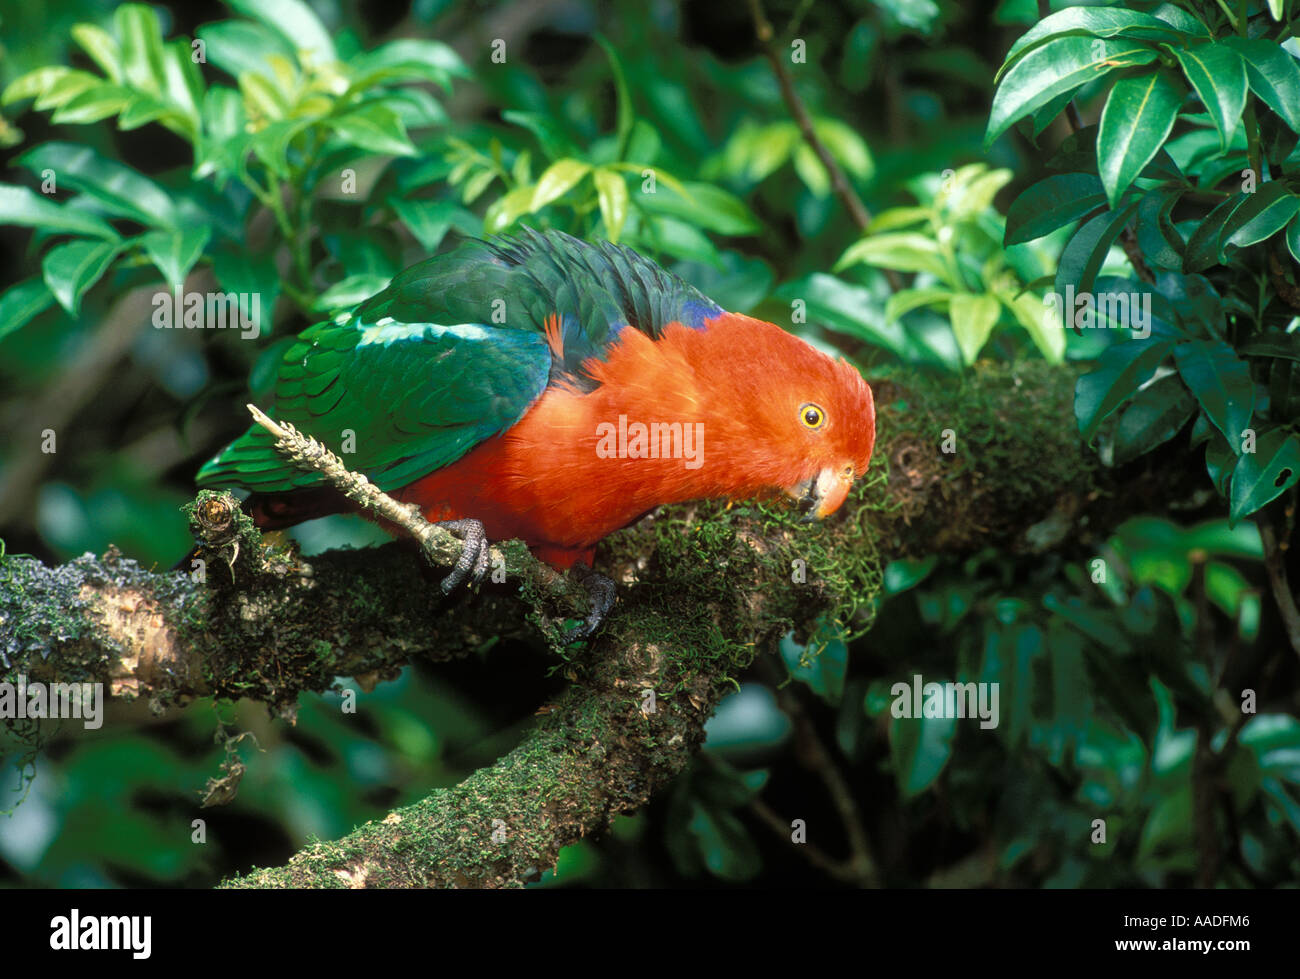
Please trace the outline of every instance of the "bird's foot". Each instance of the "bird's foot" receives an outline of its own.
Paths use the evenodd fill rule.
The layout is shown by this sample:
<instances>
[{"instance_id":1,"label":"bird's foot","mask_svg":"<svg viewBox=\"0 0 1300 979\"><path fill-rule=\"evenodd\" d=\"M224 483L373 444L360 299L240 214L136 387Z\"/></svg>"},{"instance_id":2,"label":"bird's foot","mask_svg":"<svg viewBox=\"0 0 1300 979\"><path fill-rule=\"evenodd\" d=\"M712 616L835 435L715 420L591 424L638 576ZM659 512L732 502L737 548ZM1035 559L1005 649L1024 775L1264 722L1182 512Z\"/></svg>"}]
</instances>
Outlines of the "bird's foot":
<instances>
[{"instance_id":1,"label":"bird's foot","mask_svg":"<svg viewBox=\"0 0 1300 979\"><path fill-rule=\"evenodd\" d=\"M489 558L489 545L483 524L475 519L467 518L437 522L435 526L445 529L463 542L462 550L452 570L440 583L441 592L448 594L470 576L475 584L481 581L488 568Z\"/></svg>"},{"instance_id":2,"label":"bird's foot","mask_svg":"<svg viewBox=\"0 0 1300 979\"><path fill-rule=\"evenodd\" d=\"M607 615L613 609L616 599L616 586L612 579L587 567L583 562L573 564L571 571L574 576L585 588L589 597L591 610L583 623L566 633L564 640L566 644L589 638L597 632Z\"/></svg>"}]
</instances>

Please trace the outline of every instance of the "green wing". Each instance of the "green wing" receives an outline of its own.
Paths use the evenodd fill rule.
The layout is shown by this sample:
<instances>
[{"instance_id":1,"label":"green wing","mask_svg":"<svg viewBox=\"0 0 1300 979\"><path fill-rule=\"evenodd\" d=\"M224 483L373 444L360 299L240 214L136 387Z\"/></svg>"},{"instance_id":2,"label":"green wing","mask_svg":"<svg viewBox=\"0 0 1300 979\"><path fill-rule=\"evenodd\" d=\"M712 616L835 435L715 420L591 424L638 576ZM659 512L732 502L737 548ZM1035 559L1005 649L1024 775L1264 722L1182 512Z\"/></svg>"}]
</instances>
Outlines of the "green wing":
<instances>
[{"instance_id":1,"label":"green wing","mask_svg":"<svg viewBox=\"0 0 1300 979\"><path fill-rule=\"evenodd\" d=\"M477 444L512 427L551 383L563 378L580 385L595 384L580 371L583 359L602 356L623 328L633 327L656 337L670 321L701 328L722 310L681 280L633 252L610 245L590 245L563 234L526 231L518 238L468 242L453 252L421 262L396 276L389 287L352 312L306 329L281 358L269 414L319 439L351 468L363 472L383 490L392 490L455 461ZM278 492L320 485L321 477L284 464L269 434L255 425L200 469L198 485L242 487L257 492ZM543 333L548 316L561 316L565 356L554 359Z\"/></svg>"}]
</instances>

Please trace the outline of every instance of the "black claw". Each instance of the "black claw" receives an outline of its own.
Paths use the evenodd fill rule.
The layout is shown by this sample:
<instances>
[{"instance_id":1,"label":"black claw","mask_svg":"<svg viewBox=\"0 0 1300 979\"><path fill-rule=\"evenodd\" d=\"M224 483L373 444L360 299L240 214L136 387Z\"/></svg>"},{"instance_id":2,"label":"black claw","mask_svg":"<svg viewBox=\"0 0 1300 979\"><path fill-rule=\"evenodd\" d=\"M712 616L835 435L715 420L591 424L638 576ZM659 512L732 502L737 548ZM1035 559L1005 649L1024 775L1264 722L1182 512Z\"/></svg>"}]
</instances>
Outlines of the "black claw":
<instances>
[{"instance_id":1,"label":"black claw","mask_svg":"<svg viewBox=\"0 0 1300 979\"><path fill-rule=\"evenodd\" d=\"M589 638L597 632L607 615L613 609L616 599L616 586L614 581L605 575L587 568L585 564L579 562L572 566L572 573L586 588L592 608L584 623L567 632L564 639L565 644Z\"/></svg>"},{"instance_id":2,"label":"black claw","mask_svg":"<svg viewBox=\"0 0 1300 979\"><path fill-rule=\"evenodd\" d=\"M485 530L481 521L466 518L439 522L435 525L447 530L462 540L464 545L453 569L440 583L440 587L444 594L448 594L467 578L472 576L474 583L480 582L488 567L489 547Z\"/></svg>"}]
</instances>

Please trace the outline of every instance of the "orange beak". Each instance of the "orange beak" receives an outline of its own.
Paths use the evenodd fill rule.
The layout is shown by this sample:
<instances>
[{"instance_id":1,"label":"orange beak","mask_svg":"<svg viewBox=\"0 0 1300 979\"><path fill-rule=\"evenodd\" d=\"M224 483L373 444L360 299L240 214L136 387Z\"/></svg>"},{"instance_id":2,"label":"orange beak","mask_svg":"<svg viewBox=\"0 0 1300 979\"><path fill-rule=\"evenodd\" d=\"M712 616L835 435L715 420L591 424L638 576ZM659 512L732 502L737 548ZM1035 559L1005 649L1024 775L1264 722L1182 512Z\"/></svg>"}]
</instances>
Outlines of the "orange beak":
<instances>
[{"instance_id":1,"label":"orange beak","mask_svg":"<svg viewBox=\"0 0 1300 979\"><path fill-rule=\"evenodd\" d=\"M786 491L788 495L797 500L806 511L805 521L821 519L835 512L843 503L852 487L855 473L852 463L837 467L824 467L816 476L802 481Z\"/></svg>"}]
</instances>

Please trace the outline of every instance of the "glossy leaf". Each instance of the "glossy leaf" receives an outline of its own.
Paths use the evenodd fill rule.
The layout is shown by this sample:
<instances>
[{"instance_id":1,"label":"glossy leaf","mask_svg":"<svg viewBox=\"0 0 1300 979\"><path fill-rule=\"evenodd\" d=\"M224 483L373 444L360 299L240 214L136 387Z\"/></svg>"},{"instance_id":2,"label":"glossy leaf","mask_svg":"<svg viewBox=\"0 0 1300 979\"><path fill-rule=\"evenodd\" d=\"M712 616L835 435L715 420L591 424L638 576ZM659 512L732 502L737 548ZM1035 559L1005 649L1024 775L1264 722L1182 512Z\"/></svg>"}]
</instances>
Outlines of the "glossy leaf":
<instances>
[{"instance_id":1,"label":"glossy leaf","mask_svg":"<svg viewBox=\"0 0 1300 979\"><path fill-rule=\"evenodd\" d=\"M1244 61L1250 88L1266 104L1294 131L1300 133L1300 68L1291 54L1274 41L1261 38L1251 39L1230 36L1221 43L1232 47Z\"/></svg>"},{"instance_id":2,"label":"glossy leaf","mask_svg":"<svg viewBox=\"0 0 1300 979\"><path fill-rule=\"evenodd\" d=\"M1221 245L1224 227L1239 207L1243 206L1251 195L1240 193L1230 197L1215 207L1202 221L1188 240L1184 263L1184 268L1190 272L1200 271L1223 261L1222 249Z\"/></svg>"},{"instance_id":3,"label":"glossy leaf","mask_svg":"<svg viewBox=\"0 0 1300 979\"><path fill-rule=\"evenodd\" d=\"M1079 36L1053 37L1041 46L1032 49L1012 67L1002 79L996 91L984 142L986 148L1016 121L1063 94L1104 76L1117 68L1148 64L1156 59L1157 51L1145 45L1125 40L1108 40Z\"/></svg>"},{"instance_id":4,"label":"glossy leaf","mask_svg":"<svg viewBox=\"0 0 1300 979\"><path fill-rule=\"evenodd\" d=\"M605 169L598 168L594 171L593 176L598 196L598 203L607 236L611 242L617 242L628 214L629 201L626 183L621 174Z\"/></svg>"},{"instance_id":5,"label":"glossy leaf","mask_svg":"<svg viewBox=\"0 0 1300 979\"><path fill-rule=\"evenodd\" d=\"M103 242L81 239L57 246L47 253L42 262L42 274L48 287L61 306L73 316L77 315L83 294L99 280L117 255L121 246L116 242Z\"/></svg>"},{"instance_id":6,"label":"glossy leaf","mask_svg":"<svg viewBox=\"0 0 1300 979\"><path fill-rule=\"evenodd\" d=\"M1004 244L1013 245L1037 239L1063 226L1081 218L1106 203L1106 193L1097 175L1086 173L1068 173L1050 176L1032 185L1017 197L1008 209Z\"/></svg>"},{"instance_id":7,"label":"glossy leaf","mask_svg":"<svg viewBox=\"0 0 1300 979\"><path fill-rule=\"evenodd\" d=\"M530 211L537 211L564 195L591 171L591 165L580 160L572 158L567 158L555 162L542 174L533 190L530 206Z\"/></svg>"},{"instance_id":8,"label":"glossy leaf","mask_svg":"<svg viewBox=\"0 0 1300 979\"><path fill-rule=\"evenodd\" d=\"M948 274L935 240L929 235L911 232L896 232L869 236L849 246L833 268L834 272L859 263L908 272L930 272L944 279Z\"/></svg>"},{"instance_id":9,"label":"glossy leaf","mask_svg":"<svg viewBox=\"0 0 1300 979\"><path fill-rule=\"evenodd\" d=\"M161 26L154 8L144 4L129 3L119 6L114 13L114 21L121 44L123 80L136 88L155 95L160 94L165 87Z\"/></svg>"},{"instance_id":10,"label":"glossy leaf","mask_svg":"<svg viewBox=\"0 0 1300 979\"><path fill-rule=\"evenodd\" d=\"M1175 362L1182 379L1204 409L1210 420L1232 445L1239 447L1243 431L1250 426L1255 394L1248 365L1238 357L1231 346L1219 340L1194 340L1178 344L1174 350Z\"/></svg>"},{"instance_id":11,"label":"glossy leaf","mask_svg":"<svg viewBox=\"0 0 1300 979\"><path fill-rule=\"evenodd\" d=\"M962 292L953 294L948 308L954 333L966 363L973 364L987 340L1000 315L1001 305L993 295L976 295Z\"/></svg>"},{"instance_id":12,"label":"glossy leaf","mask_svg":"<svg viewBox=\"0 0 1300 979\"><path fill-rule=\"evenodd\" d=\"M21 327L54 304L55 298L42 278L29 278L12 286L0 295L0 340Z\"/></svg>"},{"instance_id":13,"label":"glossy leaf","mask_svg":"<svg viewBox=\"0 0 1300 979\"><path fill-rule=\"evenodd\" d=\"M1165 68L1148 74L1122 78L1114 84L1101 117L1098 141L1100 176L1112 208L1162 146L1172 127L1184 97L1184 86L1174 73Z\"/></svg>"},{"instance_id":14,"label":"glossy leaf","mask_svg":"<svg viewBox=\"0 0 1300 979\"><path fill-rule=\"evenodd\" d=\"M1179 432L1191 418L1196 406L1195 400L1180 381L1177 374L1171 372L1156 379L1141 389L1123 411L1114 436L1114 464L1121 465L1134 459L1167 441Z\"/></svg>"},{"instance_id":15,"label":"glossy leaf","mask_svg":"<svg viewBox=\"0 0 1300 979\"><path fill-rule=\"evenodd\" d=\"M1146 340L1131 340L1108 347L1100 356L1097 368L1076 381L1074 410L1080 433L1085 442L1091 443L1103 421L1121 405L1135 394L1141 385L1147 381L1172 350L1172 341L1150 338Z\"/></svg>"},{"instance_id":16,"label":"glossy leaf","mask_svg":"<svg viewBox=\"0 0 1300 979\"><path fill-rule=\"evenodd\" d=\"M1225 223L1222 233L1222 248L1225 254L1228 246L1246 247L1267 239L1281 230L1300 212L1300 198L1285 185L1278 181L1270 181L1263 184L1236 209Z\"/></svg>"},{"instance_id":17,"label":"glossy leaf","mask_svg":"<svg viewBox=\"0 0 1300 979\"><path fill-rule=\"evenodd\" d=\"M1124 37L1173 43L1178 42L1178 31L1166 22L1148 14L1113 6L1071 6L1043 18L1012 45L998 74L998 78L1028 52L1054 38L1071 34L1077 34L1092 37Z\"/></svg>"},{"instance_id":18,"label":"glossy leaf","mask_svg":"<svg viewBox=\"0 0 1300 979\"><path fill-rule=\"evenodd\" d=\"M1247 93L1247 76L1244 64L1239 53L1227 45L1212 42L1194 47L1172 46L1171 50L1179 62L1184 74L1201 100L1219 132L1221 147L1226 149L1241 120Z\"/></svg>"},{"instance_id":19,"label":"glossy leaf","mask_svg":"<svg viewBox=\"0 0 1300 979\"><path fill-rule=\"evenodd\" d=\"M17 162L38 176L47 168L54 171L60 184L81 191L99 202L112 213L153 227L176 228L180 220L175 203L169 193L154 181L121 162L102 156L88 145L65 142L49 142L35 147L21 156Z\"/></svg>"},{"instance_id":20,"label":"glossy leaf","mask_svg":"<svg viewBox=\"0 0 1300 979\"><path fill-rule=\"evenodd\" d=\"M301 0L228 0L230 6L249 17L262 22L277 32L298 50L306 51L316 65L331 63L338 58L329 32L309 5Z\"/></svg>"},{"instance_id":21,"label":"glossy leaf","mask_svg":"<svg viewBox=\"0 0 1300 979\"><path fill-rule=\"evenodd\" d=\"M1300 437L1283 429L1274 429L1259 436L1253 453L1243 453L1232 475L1229 518L1235 522L1253 513L1280 495L1300 481Z\"/></svg>"},{"instance_id":22,"label":"glossy leaf","mask_svg":"<svg viewBox=\"0 0 1300 979\"><path fill-rule=\"evenodd\" d=\"M362 148L372 153L402 156L414 156L418 152L410 140L400 119L394 111L382 105L371 104L331 120L327 123L337 136L348 144Z\"/></svg>"},{"instance_id":23,"label":"glossy leaf","mask_svg":"<svg viewBox=\"0 0 1300 979\"><path fill-rule=\"evenodd\" d=\"M115 240L118 236L112 227L98 217L66 207L35 193L28 188L0 183L0 223L41 228L48 231L92 235Z\"/></svg>"},{"instance_id":24,"label":"glossy leaf","mask_svg":"<svg viewBox=\"0 0 1300 979\"><path fill-rule=\"evenodd\" d=\"M153 231L141 237L140 243L151 260L162 274L164 282L170 285L182 284L201 256L211 236L211 229L207 224L190 225L179 231Z\"/></svg>"},{"instance_id":25,"label":"glossy leaf","mask_svg":"<svg viewBox=\"0 0 1300 979\"><path fill-rule=\"evenodd\" d=\"M1072 286L1076 295L1090 292L1105 262L1111 247L1118 238L1136 210L1139 202L1134 199L1120 209L1106 212L1095 217L1080 226L1062 251L1055 282L1056 294L1063 297L1067 295L1067 287Z\"/></svg>"}]
</instances>

